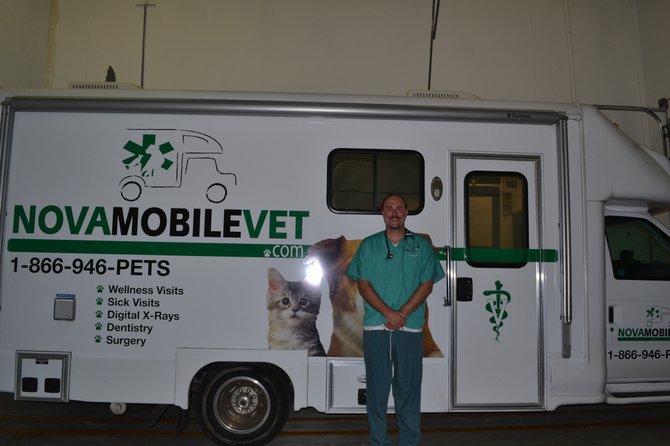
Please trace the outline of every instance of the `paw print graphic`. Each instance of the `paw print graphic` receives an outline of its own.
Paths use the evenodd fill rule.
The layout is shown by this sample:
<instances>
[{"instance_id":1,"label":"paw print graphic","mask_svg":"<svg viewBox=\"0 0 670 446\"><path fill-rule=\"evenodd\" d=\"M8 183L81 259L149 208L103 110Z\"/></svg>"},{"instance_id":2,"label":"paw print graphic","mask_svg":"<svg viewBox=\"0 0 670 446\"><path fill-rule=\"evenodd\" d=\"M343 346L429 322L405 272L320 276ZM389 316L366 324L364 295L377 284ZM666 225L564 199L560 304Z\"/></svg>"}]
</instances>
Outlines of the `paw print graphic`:
<instances>
[{"instance_id":1,"label":"paw print graphic","mask_svg":"<svg viewBox=\"0 0 670 446\"><path fill-rule=\"evenodd\" d=\"M100 335L96 335L95 337L95 341L96 343L100 343L102 339L102 338Z\"/></svg>"},{"instance_id":2,"label":"paw print graphic","mask_svg":"<svg viewBox=\"0 0 670 446\"><path fill-rule=\"evenodd\" d=\"M102 329L102 324L99 322L95 324L95 329L99 331L100 330Z\"/></svg>"},{"instance_id":3,"label":"paw print graphic","mask_svg":"<svg viewBox=\"0 0 670 446\"><path fill-rule=\"evenodd\" d=\"M104 301L102 297L101 299L100 297L96 299L96 304L98 305L102 305Z\"/></svg>"},{"instance_id":4,"label":"paw print graphic","mask_svg":"<svg viewBox=\"0 0 670 446\"><path fill-rule=\"evenodd\" d=\"M265 249L267 250L264 250L264 257L268 258L271 257L271 251L269 249Z\"/></svg>"},{"instance_id":5,"label":"paw print graphic","mask_svg":"<svg viewBox=\"0 0 670 446\"><path fill-rule=\"evenodd\" d=\"M96 310L95 316L96 314L96 318L101 318L103 314L103 312L99 310L97 312Z\"/></svg>"},{"instance_id":6,"label":"paw print graphic","mask_svg":"<svg viewBox=\"0 0 670 446\"><path fill-rule=\"evenodd\" d=\"M98 293L102 293L104 290L104 286L102 285L98 285L96 288Z\"/></svg>"}]
</instances>

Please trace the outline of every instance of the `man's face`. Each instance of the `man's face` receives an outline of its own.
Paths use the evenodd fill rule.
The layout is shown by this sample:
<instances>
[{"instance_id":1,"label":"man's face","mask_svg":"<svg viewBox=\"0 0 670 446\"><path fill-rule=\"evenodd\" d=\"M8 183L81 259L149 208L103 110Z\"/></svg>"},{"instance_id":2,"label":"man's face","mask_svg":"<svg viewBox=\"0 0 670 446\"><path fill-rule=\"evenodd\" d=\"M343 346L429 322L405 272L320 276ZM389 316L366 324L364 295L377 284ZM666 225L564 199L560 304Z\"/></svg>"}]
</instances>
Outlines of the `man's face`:
<instances>
[{"instance_id":1,"label":"man's face","mask_svg":"<svg viewBox=\"0 0 670 446\"><path fill-rule=\"evenodd\" d=\"M383 218L387 229L400 229L404 228L404 223L408 213L408 211L402 198L397 196L388 197L383 204L382 211Z\"/></svg>"}]
</instances>

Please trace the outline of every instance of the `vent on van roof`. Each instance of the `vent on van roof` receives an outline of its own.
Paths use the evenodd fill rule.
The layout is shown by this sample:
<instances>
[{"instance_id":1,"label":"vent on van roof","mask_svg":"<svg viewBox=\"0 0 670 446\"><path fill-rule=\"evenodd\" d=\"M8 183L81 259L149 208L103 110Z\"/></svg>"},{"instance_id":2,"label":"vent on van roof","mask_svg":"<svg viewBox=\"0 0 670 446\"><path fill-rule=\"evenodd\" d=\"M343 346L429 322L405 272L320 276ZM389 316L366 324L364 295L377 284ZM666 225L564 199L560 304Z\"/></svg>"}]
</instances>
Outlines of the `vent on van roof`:
<instances>
[{"instance_id":1,"label":"vent on van roof","mask_svg":"<svg viewBox=\"0 0 670 446\"><path fill-rule=\"evenodd\" d=\"M446 91L424 90L410 90L407 92L407 96L415 97L419 98L438 99L480 99L479 97L471 93L454 91Z\"/></svg>"},{"instance_id":2,"label":"vent on van roof","mask_svg":"<svg viewBox=\"0 0 670 446\"><path fill-rule=\"evenodd\" d=\"M73 89L96 90L120 90L139 89L140 87L136 85L128 83L117 82L85 81L79 82L70 82L67 88Z\"/></svg>"}]
</instances>

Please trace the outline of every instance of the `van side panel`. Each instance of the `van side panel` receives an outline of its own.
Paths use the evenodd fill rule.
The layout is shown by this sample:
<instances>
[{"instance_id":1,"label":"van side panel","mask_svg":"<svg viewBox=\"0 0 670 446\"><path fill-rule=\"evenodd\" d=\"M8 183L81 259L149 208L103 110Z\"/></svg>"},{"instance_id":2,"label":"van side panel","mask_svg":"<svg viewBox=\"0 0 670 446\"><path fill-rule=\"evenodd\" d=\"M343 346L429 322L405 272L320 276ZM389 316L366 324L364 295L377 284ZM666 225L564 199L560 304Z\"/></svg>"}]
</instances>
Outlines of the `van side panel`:
<instances>
[{"instance_id":1,"label":"van side panel","mask_svg":"<svg viewBox=\"0 0 670 446\"><path fill-rule=\"evenodd\" d=\"M295 410L309 406L331 413L364 412L365 371L361 355L361 300L343 272L362 238L383 228L381 217L371 210L331 209L329 158L338 149L369 154L411 152L419 158L421 211L407 219L409 228L430 238L448 276L434 287L428 306L422 399L424 411L550 410L562 405L605 401L606 370L605 205L625 203L643 208L670 208L670 176L662 166L614 129L594 108L571 105L425 101L406 98L173 94L141 91L92 97L43 92L7 99L3 105L2 252L0 271L0 390L22 396L50 394L47 382L66 381L53 399L173 404L187 409L193 388L211 367L250 363L280 373ZM531 384L521 390L499 387L505 375L515 374L514 363L497 369L490 358L511 359L516 355L531 364ZM495 245L499 227L527 223L526 245ZM313 307L300 324L284 318L291 298ZM491 242L482 266L473 261L472 230ZM313 290L304 282L315 259L322 267L323 281ZM472 299L458 299L458 279L472 280ZM386 185L399 185L408 166L398 163ZM376 184L353 191L365 199L385 192ZM512 190L530 180L529 196L519 199ZM508 179L497 183L465 184L472 177ZM523 266L505 264L509 256L521 252ZM509 298L495 310L491 305L494 293ZM296 333L312 332L311 343L311 351ZM378 162L372 155L360 164ZM523 343L523 355L513 348Z\"/></svg>"}]
</instances>

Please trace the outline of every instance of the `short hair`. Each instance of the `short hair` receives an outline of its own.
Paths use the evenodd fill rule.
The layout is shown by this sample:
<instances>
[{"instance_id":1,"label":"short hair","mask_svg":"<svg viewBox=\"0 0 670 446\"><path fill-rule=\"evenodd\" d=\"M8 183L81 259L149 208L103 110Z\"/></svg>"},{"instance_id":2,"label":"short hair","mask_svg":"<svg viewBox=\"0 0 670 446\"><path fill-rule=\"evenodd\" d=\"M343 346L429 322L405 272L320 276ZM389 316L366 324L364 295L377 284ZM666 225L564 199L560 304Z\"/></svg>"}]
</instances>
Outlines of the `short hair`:
<instances>
[{"instance_id":1,"label":"short hair","mask_svg":"<svg viewBox=\"0 0 670 446\"><path fill-rule=\"evenodd\" d=\"M407 201L404 196L398 193L390 193L385 196L381 202L378 207L379 211L382 211L386 200L392 197L399 197L403 202L406 210L408 207Z\"/></svg>"}]
</instances>

